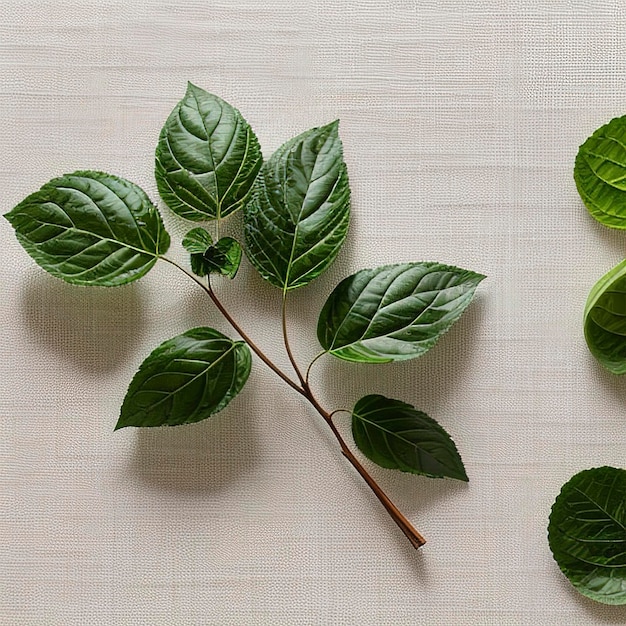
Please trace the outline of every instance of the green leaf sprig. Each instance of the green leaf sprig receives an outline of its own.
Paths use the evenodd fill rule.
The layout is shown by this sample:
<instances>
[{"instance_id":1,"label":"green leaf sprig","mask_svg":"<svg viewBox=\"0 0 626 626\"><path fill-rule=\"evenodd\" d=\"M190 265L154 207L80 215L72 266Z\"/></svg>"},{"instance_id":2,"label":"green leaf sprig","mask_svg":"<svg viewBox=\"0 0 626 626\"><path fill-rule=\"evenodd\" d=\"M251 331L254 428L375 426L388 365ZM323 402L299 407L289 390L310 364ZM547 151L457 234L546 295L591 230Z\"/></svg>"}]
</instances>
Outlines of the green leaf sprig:
<instances>
[{"instance_id":1,"label":"green leaf sprig","mask_svg":"<svg viewBox=\"0 0 626 626\"><path fill-rule=\"evenodd\" d=\"M384 363L416 358L430 349L467 308L483 275L439 263L407 263L362 270L343 280L330 295L320 314L317 332L323 351L303 370L294 356L288 338L287 294L310 283L333 263L347 235L350 217L350 188L337 121L307 131L286 142L264 164L258 139L239 111L221 99L191 84L164 124L156 150L155 175L160 197L175 214L191 221L213 223L215 237L201 225L190 230L181 242L190 256L188 268L166 256L170 241L157 209L140 188L130 182L103 172L83 171L53 179L6 214L22 246L41 267L57 277L74 284L112 286L128 283L143 276L159 260L172 264L195 282L207 295L242 340L235 341L210 327L195 328L163 342L142 362L128 389L116 428L172 426L200 421L225 408L244 386L251 371L251 351L316 410L331 429L345 457L359 473L416 549L425 543L421 535L391 501L351 449L333 421L340 409L329 411L322 407L311 390L311 365L325 354L360 363ZM446 477L468 481L456 444L437 422L408 404L379 395L369 395L357 400L351 413L354 441L363 454L380 466L432 477ZM211 284L215 275L235 278L242 259L242 245L233 237L219 237L220 221L242 208L246 257L268 283L280 289L283 344L296 377L280 369L254 342L219 299Z\"/></svg>"}]
</instances>

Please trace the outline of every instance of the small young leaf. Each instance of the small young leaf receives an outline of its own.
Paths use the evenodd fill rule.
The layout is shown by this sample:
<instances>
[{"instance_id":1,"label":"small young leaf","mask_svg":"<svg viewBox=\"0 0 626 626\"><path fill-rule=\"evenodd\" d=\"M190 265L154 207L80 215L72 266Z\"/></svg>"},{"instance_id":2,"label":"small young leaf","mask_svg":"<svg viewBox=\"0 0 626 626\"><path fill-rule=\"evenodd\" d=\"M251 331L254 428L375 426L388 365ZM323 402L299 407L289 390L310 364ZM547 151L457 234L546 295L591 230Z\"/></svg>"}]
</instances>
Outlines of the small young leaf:
<instances>
[{"instance_id":1,"label":"small young leaf","mask_svg":"<svg viewBox=\"0 0 626 626\"><path fill-rule=\"evenodd\" d=\"M189 252L193 254L202 254L213 244L213 240L209 232L203 228L197 227L198 228L191 229L185 236L182 241L183 247Z\"/></svg>"},{"instance_id":2,"label":"small young leaf","mask_svg":"<svg viewBox=\"0 0 626 626\"><path fill-rule=\"evenodd\" d=\"M322 273L334 261L347 234L350 209L350 193L346 166L343 160L342 144L338 134L338 121L323 127L311 129L289 141L276 151L262 169L251 200L244 208L246 252L251 262L266 280L285 291L304 286Z\"/></svg>"},{"instance_id":3,"label":"small young leaf","mask_svg":"<svg viewBox=\"0 0 626 626\"><path fill-rule=\"evenodd\" d=\"M626 261L622 261L599 280L589 294L585 308L584 317L584 328L585 338L590 351L603 366L614 374L620 375L626 373Z\"/></svg>"},{"instance_id":4,"label":"small young leaf","mask_svg":"<svg viewBox=\"0 0 626 626\"><path fill-rule=\"evenodd\" d=\"M353 409L352 422L352 432L358 448L371 460L383 467L433 477L448 477L464 481L468 480L462 461L454 443L446 431L434 420L408 404L378 395L368 395L359 400Z\"/></svg>"},{"instance_id":5,"label":"small young leaf","mask_svg":"<svg viewBox=\"0 0 626 626\"><path fill-rule=\"evenodd\" d=\"M189 83L184 99L173 109L161 132L156 152L155 174L160 195L172 211L185 218L197 221L224 217L241 208L251 189L262 163L262 155L258 139L240 112L220 98Z\"/></svg>"},{"instance_id":6,"label":"small young leaf","mask_svg":"<svg viewBox=\"0 0 626 626\"><path fill-rule=\"evenodd\" d=\"M113 286L127 283L144 276L155 263L158 257L167 251L170 241L159 214L143 190L131 182L106 173L90 171L80 171L50 180L38 191L30 195L5 216L15 229L18 240L34 260L46 271L70 283L85 285Z\"/></svg>"},{"instance_id":7,"label":"small young leaf","mask_svg":"<svg viewBox=\"0 0 626 626\"><path fill-rule=\"evenodd\" d=\"M564 485L552 508L548 529L549 544L555 560L565 575L580 593L598 602L614 605L626 604L626 470L609 467L600 467L579 472Z\"/></svg>"},{"instance_id":8,"label":"small young leaf","mask_svg":"<svg viewBox=\"0 0 626 626\"><path fill-rule=\"evenodd\" d=\"M221 410L240 392L249 375L251 363L250 350L244 342L232 340L212 328L196 328L168 340L155 349L142 364L131 382L122 406L121 413L116 429L129 426L150 427L166 425L172 426L200 421Z\"/></svg>"},{"instance_id":9,"label":"small young leaf","mask_svg":"<svg viewBox=\"0 0 626 626\"><path fill-rule=\"evenodd\" d=\"M626 116L614 119L594 132L579 149L575 162L574 177L581 198L592 216L606 226L618 229L626 229Z\"/></svg>"},{"instance_id":10,"label":"small young leaf","mask_svg":"<svg viewBox=\"0 0 626 626\"><path fill-rule=\"evenodd\" d=\"M242 250L240 244L235 240L229 237L222 238L214 245L209 246L203 254L197 253L191 254L191 266L194 273L199 276L203 276L213 273L224 275L230 278L234 278L239 268L242 256Z\"/></svg>"},{"instance_id":11,"label":"small young leaf","mask_svg":"<svg viewBox=\"0 0 626 626\"><path fill-rule=\"evenodd\" d=\"M330 295L320 314L317 331L319 341L324 349L341 359L358 362L379 363L405 360L418 357L427 352L461 315L472 299L476 288L484 276L470 271L435 263L424 262L392 265L360 271L342 281Z\"/></svg>"}]
</instances>

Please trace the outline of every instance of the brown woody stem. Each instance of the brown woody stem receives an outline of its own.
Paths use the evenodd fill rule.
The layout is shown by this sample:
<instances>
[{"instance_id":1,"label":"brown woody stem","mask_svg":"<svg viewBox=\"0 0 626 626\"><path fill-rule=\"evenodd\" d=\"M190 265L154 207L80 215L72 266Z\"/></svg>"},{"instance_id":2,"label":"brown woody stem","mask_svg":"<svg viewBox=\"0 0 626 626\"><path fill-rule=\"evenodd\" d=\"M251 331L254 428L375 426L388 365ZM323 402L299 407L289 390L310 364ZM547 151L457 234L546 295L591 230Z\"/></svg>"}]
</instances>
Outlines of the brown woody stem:
<instances>
[{"instance_id":1,"label":"brown woody stem","mask_svg":"<svg viewBox=\"0 0 626 626\"><path fill-rule=\"evenodd\" d=\"M300 384L290 378L272 362L250 338L234 319L221 302L213 290L209 280L205 283L178 263L166 257L160 258L181 270L205 291L220 312L233 328L266 365L294 390L307 399L328 425L339 444L342 453L365 481L391 517L408 539L413 547L417 549L425 544L425 539L399 510L351 451L331 418L337 411L330 413L321 406L311 391L308 379L310 370L310 364L305 377L303 376L293 356L287 336L285 294L283 294L282 315L282 325L284 342L288 357L298 377ZM311 364L321 356L321 354L315 358Z\"/></svg>"}]
</instances>

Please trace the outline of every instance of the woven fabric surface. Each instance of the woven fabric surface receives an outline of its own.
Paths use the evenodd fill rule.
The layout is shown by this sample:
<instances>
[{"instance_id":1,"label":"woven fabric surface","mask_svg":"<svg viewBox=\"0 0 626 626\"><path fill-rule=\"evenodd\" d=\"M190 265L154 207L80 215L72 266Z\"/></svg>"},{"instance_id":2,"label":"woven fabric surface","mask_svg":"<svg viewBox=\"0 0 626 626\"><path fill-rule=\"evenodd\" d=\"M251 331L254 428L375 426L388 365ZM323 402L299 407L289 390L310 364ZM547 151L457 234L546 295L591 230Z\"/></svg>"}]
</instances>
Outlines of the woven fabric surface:
<instances>
[{"instance_id":1,"label":"woven fabric surface","mask_svg":"<svg viewBox=\"0 0 626 626\"><path fill-rule=\"evenodd\" d=\"M318 310L337 281L360 268L411 260L438 260L488 274L476 299L456 327L422 360L370 367L323 359L314 366L312 381L322 403L330 408L350 406L365 393L379 393L409 402L438 420L454 436L471 482L436 481L368 466L390 496L429 541L416 553L340 453L335 441L311 408L256 359L248 385L223 413L199 424L169 429L112 431L129 381L143 359L163 340L198 325L231 332L200 290L172 267L159 265L138 283L115 289L75 288L47 275L23 252L7 222L0 225L1 318L0 393L0 624L15 625L359 625L498 626L623 624L626 610L598 605L579 596L562 576L547 547L546 528L550 507L562 484L579 470L600 465L624 466L626 443L626 382L603 371L585 349L581 319L586 295L596 280L626 255L625 235L603 228L587 216L571 176L577 147L600 125L626 111L626 5L608 0L453 0L319 1L3 0L0 10L0 180L3 214L53 176L83 168L109 171L137 182L156 200L153 160L159 129L190 80L236 105L253 126L267 155L296 133L338 118L351 180L353 217L348 242L327 274L290 298L290 331L296 356L304 365L317 353L315 326ZM270 287L246 264L234 284L219 283L220 296L273 359L288 368L280 337L280 292ZM182 261L180 239L187 226L162 210ZM349 435L348 417L337 416L342 431Z\"/></svg>"}]
</instances>

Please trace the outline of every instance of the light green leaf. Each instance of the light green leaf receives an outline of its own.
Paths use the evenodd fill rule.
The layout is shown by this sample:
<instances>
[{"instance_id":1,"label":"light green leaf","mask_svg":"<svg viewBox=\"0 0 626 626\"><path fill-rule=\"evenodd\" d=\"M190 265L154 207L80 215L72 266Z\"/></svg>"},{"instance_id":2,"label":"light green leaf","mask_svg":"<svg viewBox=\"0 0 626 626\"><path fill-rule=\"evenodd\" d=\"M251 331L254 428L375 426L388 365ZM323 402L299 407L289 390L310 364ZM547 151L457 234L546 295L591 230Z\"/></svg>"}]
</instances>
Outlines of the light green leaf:
<instances>
[{"instance_id":1,"label":"light green leaf","mask_svg":"<svg viewBox=\"0 0 626 626\"><path fill-rule=\"evenodd\" d=\"M460 316L472 300L476 287L485 276L467 270L430 262L391 265L362 270L343 280L330 295L321 312L318 323L317 334L322 347L333 355L348 361L379 363L405 360L418 357L427 352Z\"/></svg>"},{"instance_id":2,"label":"light green leaf","mask_svg":"<svg viewBox=\"0 0 626 626\"><path fill-rule=\"evenodd\" d=\"M585 308L584 317L584 330L586 341L590 351L603 366L614 374L620 375L626 373L626 261L622 261L599 280L589 294Z\"/></svg>"},{"instance_id":3,"label":"light green leaf","mask_svg":"<svg viewBox=\"0 0 626 626\"><path fill-rule=\"evenodd\" d=\"M38 191L30 195L5 216L15 229L18 240L33 259L46 271L68 282L81 285L113 286L128 283L146 274L160 256L167 251L170 241L159 214L143 190L131 182L103 172L80 171L50 180Z\"/></svg>"},{"instance_id":4,"label":"light green leaf","mask_svg":"<svg viewBox=\"0 0 626 626\"><path fill-rule=\"evenodd\" d=\"M359 400L354 407L352 417L352 432L358 448L372 461L383 467L433 477L448 477L464 481L468 480L462 461L454 443L446 431L434 420L408 404L379 395L368 395Z\"/></svg>"},{"instance_id":5,"label":"light green leaf","mask_svg":"<svg viewBox=\"0 0 626 626\"><path fill-rule=\"evenodd\" d=\"M251 262L266 280L285 291L304 286L322 273L334 261L347 234L350 210L350 192L337 121L326 126L309 130L286 143L274 153L261 170L252 199L244 208L246 252Z\"/></svg>"},{"instance_id":6,"label":"light green leaf","mask_svg":"<svg viewBox=\"0 0 626 626\"><path fill-rule=\"evenodd\" d=\"M574 176L577 187L583 201L592 216L606 226L618 229L626 229L626 116L614 119L593 133L580 148L576 158Z\"/></svg>"},{"instance_id":7,"label":"light green leaf","mask_svg":"<svg viewBox=\"0 0 626 626\"><path fill-rule=\"evenodd\" d=\"M614 605L626 605L626 470L609 467L600 467L579 472L564 485L552 508L548 529L548 538L551 551L561 570L580 593L598 602Z\"/></svg>"},{"instance_id":8,"label":"light green leaf","mask_svg":"<svg viewBox=\"0 0 626 626\"><path fill-rule=\"evenodd\" d=\"M191 266L194 273L199 276L203 276L214 273L234 278L240 266L242 255L242 250L240 245L235 239L228 237L221 238L215 245L209 246L203 254L197 253L191 254Z\"/></svg>"},{"instance_id":9,"label":"light green leaf","mask_svg":"<svg viewBox=\"0 0 626 626\"><path fill-rule=\"evenodd\" d=\"M193 254L202 254L213 244L213 240L209 232L203 228L197 227L198 228L191 229L185 236L182 241L183 247L189 252Z\"/></svg>"},{"instance_id":10,"label":"light green leaf","mask_svg":"<svg viewBox=\"0 0 626 626\"><path fill-rule=\"evenodd\" d=\"M197 221L224 217L241 208L251 189L262 163L262 155L257 137L239 111L220 98L190 83L184 98L174 109L168 118L161 132L156 152L155 174L160 195L172 211L185 218Z\"/></svg>"},{"instance_id":11,"label":"light green leaf","mask_svg":"<svg viewBox=\"0 0 626 626\"><path fill-rule=\"evenodd\" d=\"M242 389L249 375L251 363L250 351L244 342L232 340L212 328L196 328L166 341L153 351L143 363L131 382L122 406L121 413L116 429L129 426L150 427L166 425L173 426L201 421L224 408Z\"/></svg>"}]
</instances>

